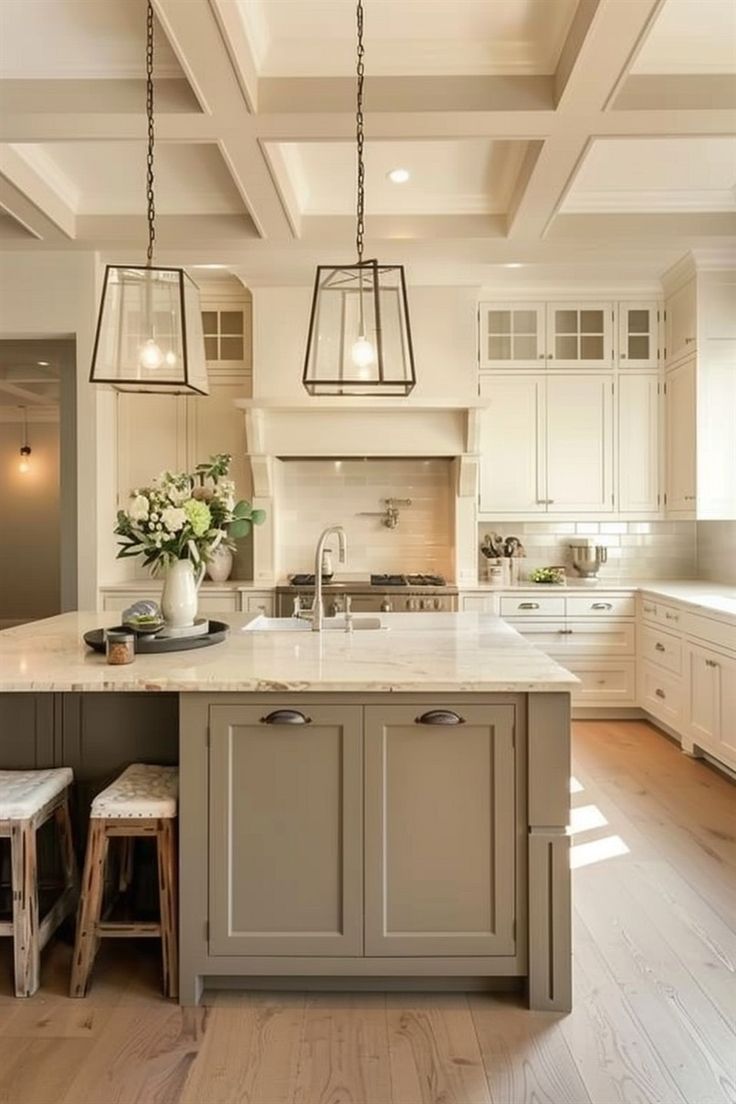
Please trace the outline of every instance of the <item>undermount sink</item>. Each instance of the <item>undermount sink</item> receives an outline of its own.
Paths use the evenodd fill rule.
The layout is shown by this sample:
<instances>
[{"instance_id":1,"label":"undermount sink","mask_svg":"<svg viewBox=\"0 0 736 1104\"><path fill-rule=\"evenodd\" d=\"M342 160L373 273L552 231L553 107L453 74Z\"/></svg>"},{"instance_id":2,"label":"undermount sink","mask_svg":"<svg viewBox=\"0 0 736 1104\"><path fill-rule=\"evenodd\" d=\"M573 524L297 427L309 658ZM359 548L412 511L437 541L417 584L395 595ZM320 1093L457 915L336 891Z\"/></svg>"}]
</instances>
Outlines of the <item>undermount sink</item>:
<instances>
[{"instance_id":1,"label":"undermount sink","mask_svg":"<svg viewBox=\"0 0 736 1104\"><path fill-rule=\"evenodd\" d=\"M244 631L293 632L312 632L311 623L307 620L290 617L278 618L261 615L244 627ZM384 628L378 617L352 617L352 627L354 631L377 630ZM323 625L323 631L338 632L346 633L345 617L324 618Z\"/></svg>"}]
</instances>

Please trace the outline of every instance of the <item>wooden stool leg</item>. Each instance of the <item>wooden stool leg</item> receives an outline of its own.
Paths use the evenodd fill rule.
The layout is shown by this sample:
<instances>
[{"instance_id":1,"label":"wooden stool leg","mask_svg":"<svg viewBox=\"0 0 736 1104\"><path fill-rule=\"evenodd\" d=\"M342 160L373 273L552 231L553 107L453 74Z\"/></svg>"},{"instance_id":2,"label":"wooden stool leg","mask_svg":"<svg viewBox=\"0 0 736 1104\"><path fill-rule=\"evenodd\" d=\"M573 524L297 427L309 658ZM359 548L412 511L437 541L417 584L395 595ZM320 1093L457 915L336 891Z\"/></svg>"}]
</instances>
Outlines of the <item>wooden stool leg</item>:
<instances>
[{"instance_id":1,"label":"wooden stool leg","mask_svg":"<svg viewBox=\"0 0 736 1104\"><path fill-rule=\"evenodd\" d=\"M160 903L160 917L163 969L163 989L165 997L178 998L178 943L177 920L177 892L175 824L172 819L167 818L160 821L157 836L157 847Z\"/></svg>"},{"instance_id":2,"label":"wooden stool leg","mask_svg":"<svg viewBox=\"0 0 736 1104\"><path fill-rule=\"evenodd\" d=\"M119 893L125 893L131 885L133 876L134 844L134 837L126 837L120 837L119 873L118 888Z\"/></svg>"},{"instance_id":3,"label":"wooden stool leg","mask_svg":"<svg viewBox=\"0 0 736 1104\"><path fill-rule=\"evenodd\" d=\"M99 942L97 926L100 920L103 896L105 868L108 846L105 821L99 818L91 818L90 823L78 917L70 987L70 997L82 997L86 994Z\"/></svg>"},{"instance_id":4,"label":"wooden stool leg","mask_svg":"<svg viewBox=\"0 0 736 1104\"><path fill-rule=\"evenodd\" d=\"M74 848L71 821L69 809L69 798L67 793L63 802L55 811L55 822L58 835L64 881L65 893L76 896L79 889L79 875L76 854Z\"/></svg>"},{"instance_id":5,"label":"wooden stool leg","mask_svg":"<svg viewBox=\"0 0 736 1104\"><path fill-rule=\"evenodd\" d=\"M29 997L38 989L40 978L40 948L38 924L38 893L36 831L31 820L20 820L11 826L11 872L13 907L14 962L15 968L15 996L20 997Z\"/></svg>"}]
</instances>

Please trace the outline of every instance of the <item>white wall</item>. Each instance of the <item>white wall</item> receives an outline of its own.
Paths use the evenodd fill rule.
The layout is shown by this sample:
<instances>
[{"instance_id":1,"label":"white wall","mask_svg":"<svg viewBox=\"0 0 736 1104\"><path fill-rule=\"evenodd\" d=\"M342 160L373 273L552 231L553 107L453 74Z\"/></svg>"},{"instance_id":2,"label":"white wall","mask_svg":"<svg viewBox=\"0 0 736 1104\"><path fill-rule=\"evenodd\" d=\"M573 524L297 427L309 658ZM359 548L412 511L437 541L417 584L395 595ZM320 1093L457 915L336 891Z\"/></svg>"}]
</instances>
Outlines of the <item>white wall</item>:
<instances>
[{"instance_id":1,"label":"white wall","mask_svg":"<svg viewBox=\"0 0 736 1104\"><path fill-rule=\"evenodd\" d=\"M698 573L701 578L730 585L736 585L736 521L703 521L697 523L697 543Z\"/></svg>"},{"instance_id":2,"label":"white wall","mask_svg":"<svg viewBox=\"0 0 736 1104\"><path fill-rule=\"evenodd\" d=\"M417 377L417 385L411 399L448 398L460 402L477 397L477 369L476 336L477 289L469 287L409 287L408 293ZM253 395L258 398L278 398L305 401L307 397L301 383L312 294L311 287L263 287L253 289L254 359Z\"/></svg>"},{"instance_id":3,"label":"white wall","mask_svg":"<svg viewBox=\"0 0 736 1104\"><path fill-rule=\"evenodd\" d=\"M21 422L0 421L0 501L2 505L2 539L0 543L0 629L5 624L48 617L60 611L60 515L59 492L59 424L54 422L35 423L29 419L28 434L32 449L29 471L22 474L19 469L20 456Z\"/></svg>"},{"instance_id":4,"label":"white wall","mask_svg":"<svg viewBox=\"0 0 736 1104\"><path fill-rule=\"evenodd\" d=\"M279 465L277 496L277 575L282 578L289 574L313 570L315 544L321 531L330 524L343 524L348 542L348 558L343 568L334 556L335 572L355 574L414 571L440 573L453 578L453 499L451 493L452 462L440 459L347 459L343 460L288 460ZM383 525L380 517L361 516L366 512L382 512L387 497L412 499L411 507L401 507L398 526L392 530Z\"/></svg>"},{"instance_id":5,"label":"white wall","mask_svg":"<svg viewBox=\"0 0 736 1104\"><path fill-rule=\"evenodd\" d=\"M77 358L77 472L78 494L78 603L80 608L95 609L101 548L111 548L115 506L113 433L114 419L112 393L92 386L88 383L99 295L99 269L97 255L91 252L40 252L8 251L0 255L0 338L75 337Z\"/></svg>"}]
</instances>

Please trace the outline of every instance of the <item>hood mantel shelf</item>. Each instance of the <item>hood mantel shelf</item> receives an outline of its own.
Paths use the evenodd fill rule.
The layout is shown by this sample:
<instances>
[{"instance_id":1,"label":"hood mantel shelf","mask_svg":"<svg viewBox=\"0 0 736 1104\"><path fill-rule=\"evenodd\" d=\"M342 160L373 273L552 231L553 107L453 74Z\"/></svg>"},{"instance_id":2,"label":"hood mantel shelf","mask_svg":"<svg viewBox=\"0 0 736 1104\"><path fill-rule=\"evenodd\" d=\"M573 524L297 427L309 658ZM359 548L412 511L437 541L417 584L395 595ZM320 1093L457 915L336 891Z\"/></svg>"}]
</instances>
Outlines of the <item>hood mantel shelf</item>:
<instances>
[{"instance_id":1,"label":"hood mantel shelf","mask_svg":"<svg viewBox=\"0 0 736 1104\"><path fill-rule=\"evenodd\" d=\"M334 458L345 457L458 457L478 452L479 413L487 404L487 400L407 400L345 397L337 399L304 400L256 398L235 400L236 406L243 410L246 424L247 452L251 456Z\"/></svg>"}]
</instances>

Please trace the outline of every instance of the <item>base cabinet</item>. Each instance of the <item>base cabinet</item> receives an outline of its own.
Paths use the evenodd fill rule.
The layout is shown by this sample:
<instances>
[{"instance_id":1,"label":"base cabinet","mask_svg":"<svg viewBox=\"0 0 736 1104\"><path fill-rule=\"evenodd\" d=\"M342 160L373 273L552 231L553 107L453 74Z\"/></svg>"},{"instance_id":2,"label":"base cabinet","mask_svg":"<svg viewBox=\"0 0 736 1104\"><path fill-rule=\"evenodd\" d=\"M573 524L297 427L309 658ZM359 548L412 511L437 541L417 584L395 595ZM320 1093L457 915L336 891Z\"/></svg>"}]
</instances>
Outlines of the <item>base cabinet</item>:
<instances>
[{"instance_id":1,"label":"base cabinet","mask_svg":"<svg viewBox=\"0 0 736 1104\"><path fill-rule=\"evenodd\" d=\"M458 706L439 711L406 706L366 708L365 783L365 952L367 956L505 955L514 953L516 833L515 792L514 705Z\"/></svg>"},{"instance_id":2,"label":"base cabinet","mask_svg":"<svg viewBox=\"0 0 736 1104\"><path fill-rule=\"evenodd\" d=\"M736 770L736 659L693 643L688 643L686 652L688 683L688 703L687 734L694 743Z\"/></svg>"},{"instance_id":3,"label":"base cabinet","mask_svg":"<svg viewBox=\"0 0 736 1104\"><path fill-rule=\"evenodd\" d=\"M210 717L210 854L210 951L222 955L360 955L362 951L362 712L359 707L315 705L305 702L282 706L212 706Z\"/></svg>"}]
</instances>

